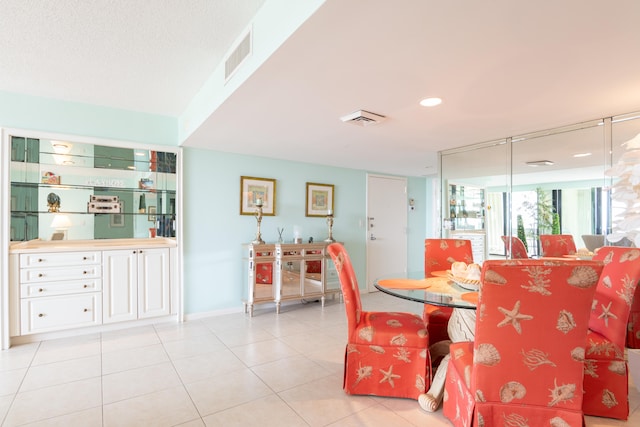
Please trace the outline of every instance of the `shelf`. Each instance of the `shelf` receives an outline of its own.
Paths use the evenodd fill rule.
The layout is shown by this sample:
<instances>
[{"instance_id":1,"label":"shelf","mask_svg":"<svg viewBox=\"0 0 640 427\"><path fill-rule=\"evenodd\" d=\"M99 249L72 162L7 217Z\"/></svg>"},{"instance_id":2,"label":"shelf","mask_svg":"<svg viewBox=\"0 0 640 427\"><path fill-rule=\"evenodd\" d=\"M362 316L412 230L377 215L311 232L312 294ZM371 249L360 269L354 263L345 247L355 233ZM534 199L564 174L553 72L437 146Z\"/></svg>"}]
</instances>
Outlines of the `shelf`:
<instances>
[{"instance_id":1,"label":"shelf","mask_svg":"<svg viewBox=\"0 0 640 427\"><path fill-rule=\"evenodd\" d=\"M158 236L173 237L177 196L177 153L143 149L11 136L10 186L11 190L11 241L52 237L52 221L56 214L68 215L72 225L68 229L68 238L79 239L125 238L144 237L156 230ZM95 204L90 210L99 210L91 196L111 196L118 199L109 201L108 207L121 212L89 212L89 203ZM59 200L59 212L50 212L48 200L52 192ZM139 211L140 205L145 207L144 213Z\"/></svg>"}]
</instances>

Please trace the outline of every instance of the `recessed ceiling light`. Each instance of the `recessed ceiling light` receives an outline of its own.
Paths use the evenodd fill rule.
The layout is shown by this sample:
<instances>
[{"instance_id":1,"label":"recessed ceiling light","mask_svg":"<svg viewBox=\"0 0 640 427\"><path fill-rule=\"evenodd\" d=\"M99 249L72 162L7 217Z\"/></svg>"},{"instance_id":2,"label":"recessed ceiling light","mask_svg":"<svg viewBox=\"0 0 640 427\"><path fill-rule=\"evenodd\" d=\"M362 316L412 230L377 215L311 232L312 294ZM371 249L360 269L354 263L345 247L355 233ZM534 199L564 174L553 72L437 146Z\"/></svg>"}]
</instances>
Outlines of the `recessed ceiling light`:
<instances>
[{"instance_id":1,"label":"recessed ceiling light","mask_svg":"<svg viewBox=\"0 0 640 427\"><path fill-rule=\"evenodd\" d=\"M442 99L434 97L435 98L426 98L420 101L420 105L427 107L433 107L441 104L442 103Z\"/></svg>"},{"instance_id":2,"label":"recessed ceiling light","mask_svg":"<svg viewBox=\"0 0 640 427\"><path fill-rule=\"evenodd\" d=\"M584 152L586 153L578 153L573 155L573 157L578 158L583 157L587 157L592 155L592 153L588 152Z\"/></svg>"}]
</instances>

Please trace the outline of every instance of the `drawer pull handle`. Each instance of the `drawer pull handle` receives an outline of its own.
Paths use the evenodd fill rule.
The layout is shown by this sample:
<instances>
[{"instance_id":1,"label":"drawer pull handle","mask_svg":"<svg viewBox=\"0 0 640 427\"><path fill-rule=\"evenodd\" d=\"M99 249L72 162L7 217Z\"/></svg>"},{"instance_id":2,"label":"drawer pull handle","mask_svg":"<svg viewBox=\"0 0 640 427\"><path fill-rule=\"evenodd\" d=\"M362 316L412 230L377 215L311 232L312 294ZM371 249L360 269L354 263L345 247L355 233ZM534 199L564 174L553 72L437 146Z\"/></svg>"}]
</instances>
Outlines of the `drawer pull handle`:
<instances>
[{"instance_id":1,"label":"drawer pull handle","mask_svg":"<svg viewBox=\"0 0 640 427\"><path fill-rule=\"evenodd\" d=\"M38 292L42 292L45 290L43 288L39 288L38 291Z\"/></svg>"},{"instance_id":2,"label":"drawer pull handle","mask_svg":"<svg viewBox=\"0 0 640 427\"><path fill-rule=\"evenodd\" d=\"M82 311L87 312L90 310L86 308Z\"/></svg>"},{"instance_id":3,"label":"drawer pull handle","mask_svg":"<svg viewBox=\"0 0 640 427\"><path fill-rule=\"evenodd\" d=\"M84 273L85 275L89 273L87 271L83 271L83 275Z\"/></svg>"},{"instance_id":4,"label":"drawer pull handle","mask_svg":"<svg viewBox=\"0 0 640 427\"><path fill-rule=\"evenodd\" d=\"M42 317L46 316L42 313L38 314L38 317Z\"/></svg>"},{"instance_id":5,"label":"drawer pull handle","mask_svg":"<svg viewBox=\"0 0 640 427\"><path fill-rule=\"evenodd\" d=\"M84 283L83 288L88 288L88 286L89 285L85 284Z\"/></svg>"},{"instance_id":6,"label":"drawer pull handle","mask_svg":"<svg viewBox=\"0 0 640 427\"><path fill-rule=\"evenodd\" d=\"M85 255L83 258L83 260L87 260L88 259Z\"/></svg>"},{"instance_id":7,"label":"drawer pull handle","mask_svg":"<svg viewBox=\"0 0 640 427\"><path fill-rule=\"evenodd\" d=\"M38 277L42 277L45 275L41 273L40 274L39 272Z\"/></svg>"},{"instance_id":8,"label":"drawer pull handle","mask_svg":"<svg viewBox=\"0 0 640 427\"><path fill-rule=\"evenodd\" d=\"M40 258L39 257L38 262L43 262L44 260Z\"/></svg>"}]
</instances>

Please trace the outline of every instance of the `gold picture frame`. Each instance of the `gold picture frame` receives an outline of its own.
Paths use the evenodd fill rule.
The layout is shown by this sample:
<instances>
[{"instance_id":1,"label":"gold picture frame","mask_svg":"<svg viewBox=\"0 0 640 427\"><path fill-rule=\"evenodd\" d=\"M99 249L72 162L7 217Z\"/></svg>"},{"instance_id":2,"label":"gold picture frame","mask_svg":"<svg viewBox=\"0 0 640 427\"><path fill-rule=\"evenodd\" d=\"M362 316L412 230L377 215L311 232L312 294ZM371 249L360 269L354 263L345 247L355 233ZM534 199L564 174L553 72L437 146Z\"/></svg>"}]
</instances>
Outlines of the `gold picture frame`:
<instances>
[{"instance_id":1,"label":"gold picture frame","mask_svg":"<svg viewBox=\"0 0 640 427\"><path fill-rule=\"evenodd\" d=\"M308 217L325 217L330 213L335 215L334 198L334 185L330 184L311 183L307 181L306 186L306 206L305 215Z\"/></svg>"},{"instance_id":2,"label":"gold picture frame","mask_svg":"<svg viewBox=\"0 0 640 427\"><path fill-rule=\"evenodd\" d=\"M262 211L263 216L276 216L276 180L268 178L261 178L245 176L240 176L240 215L255 215L256 209L256 199L262 199L263 204Z\"/></svg>"}]
</instances>

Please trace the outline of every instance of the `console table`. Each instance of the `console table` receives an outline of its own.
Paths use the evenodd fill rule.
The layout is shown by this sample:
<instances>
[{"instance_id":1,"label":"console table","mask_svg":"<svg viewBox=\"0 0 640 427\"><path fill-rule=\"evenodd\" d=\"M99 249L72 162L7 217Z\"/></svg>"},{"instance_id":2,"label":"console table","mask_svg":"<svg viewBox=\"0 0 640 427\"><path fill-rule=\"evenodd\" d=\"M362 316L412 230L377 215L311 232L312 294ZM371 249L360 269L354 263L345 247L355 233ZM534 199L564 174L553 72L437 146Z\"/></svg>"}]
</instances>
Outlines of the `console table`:
<instances>
[{"instance_id":1,"label":"console table","mask_svg":"<svg viewBox=\"0 0 640 427\"><path fill-rule=\"evenodd\" d=\"M269 303L275 303L276 313L280 313L281 302L288 300L301 300L320 299L323 307L327 295L340 295L341 291L338 277L332 261L326 251L329 242L320 242L316 243L301 243L249 244L243 245L243 263L247 281L243 298L244 311L252 316L254 304Z\"/></svg>"}]
</instances>

